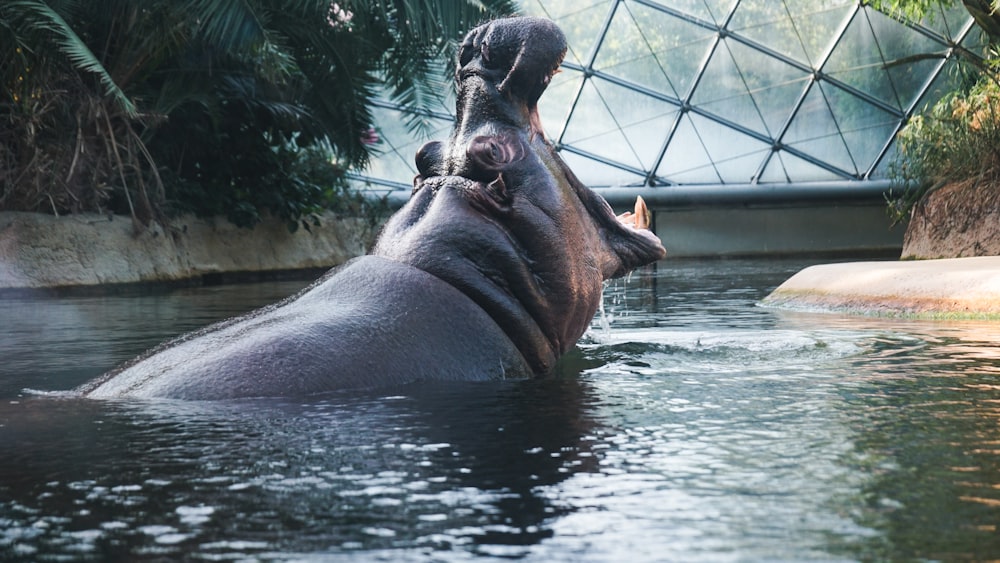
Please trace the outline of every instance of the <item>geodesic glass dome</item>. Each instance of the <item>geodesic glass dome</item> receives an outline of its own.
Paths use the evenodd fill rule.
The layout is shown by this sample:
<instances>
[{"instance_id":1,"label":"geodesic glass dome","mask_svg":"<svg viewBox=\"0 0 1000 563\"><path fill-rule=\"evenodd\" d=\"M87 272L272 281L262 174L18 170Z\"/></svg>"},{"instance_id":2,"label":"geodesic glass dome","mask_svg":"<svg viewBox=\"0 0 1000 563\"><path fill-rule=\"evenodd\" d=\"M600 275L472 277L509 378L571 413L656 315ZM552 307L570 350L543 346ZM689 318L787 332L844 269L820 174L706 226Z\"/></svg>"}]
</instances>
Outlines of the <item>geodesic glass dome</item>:
<instances>
[{"instance_id":1,"label":"geodesic glass dome","mask_svg":"<svg viewBox=\"0 0 1000 563\"><path fill-rule=\"evenodd\" d=\"M742 185L874 180L883 178L894 155L894 136L913 113L952 89L959 78L956 50L964 48L977 54L981 49L979 30L961 5L946 11L938 9L922 22L902 21L854 0L524 0L523 14L547 17L558 23L568 37L569 49L562 66L538 105L546 133L582 181L592 186ZM375 115L380 154L360 176L372 187L408 189L416 172L412 156L427 139L446 139L452 126L454 97L446 91L440 101L440 110L426 117L432 126L425 137L408 132L400 108L380 101Z\"/></svg>"}]
</instances>

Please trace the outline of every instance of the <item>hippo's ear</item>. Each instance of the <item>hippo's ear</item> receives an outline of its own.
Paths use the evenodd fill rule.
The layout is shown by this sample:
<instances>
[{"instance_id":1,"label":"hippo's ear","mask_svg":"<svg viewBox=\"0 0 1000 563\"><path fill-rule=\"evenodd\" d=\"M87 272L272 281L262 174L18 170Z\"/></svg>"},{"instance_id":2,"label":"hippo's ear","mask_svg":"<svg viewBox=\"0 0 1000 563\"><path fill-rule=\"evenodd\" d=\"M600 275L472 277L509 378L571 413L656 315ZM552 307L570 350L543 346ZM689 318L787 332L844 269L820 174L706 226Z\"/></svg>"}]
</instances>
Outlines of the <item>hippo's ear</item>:
<instances>
[{"instance_id":1,"label":"hippo's ear","mask_svg":"<svg viewBox=\"0 0 1000 563\"><path fill-rule=\"evenodd\" d=\"M425 177L439 176L444 173L443 167L444 151L443 143L439 141L426 142L418 151L415 156L415 163L420 176Z\"/></svg>"}]
</instances>

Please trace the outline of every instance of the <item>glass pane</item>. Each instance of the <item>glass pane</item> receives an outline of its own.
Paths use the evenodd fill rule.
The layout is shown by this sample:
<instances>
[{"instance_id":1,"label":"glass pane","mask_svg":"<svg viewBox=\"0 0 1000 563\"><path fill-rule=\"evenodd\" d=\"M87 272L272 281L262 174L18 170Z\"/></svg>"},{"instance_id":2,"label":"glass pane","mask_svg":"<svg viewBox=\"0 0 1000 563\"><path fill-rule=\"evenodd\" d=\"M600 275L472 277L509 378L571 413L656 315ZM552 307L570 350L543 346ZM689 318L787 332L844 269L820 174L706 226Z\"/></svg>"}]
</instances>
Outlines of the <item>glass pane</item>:
<instances>
[{"instance_id":1,"label":"glass pane","mask_svg":"<svg viewBox=\"0 0 1000 563\"><path fill-rule=\"evenodd\" d=\"M685 97L716 35L712 32L678 19L664 12L631 2L625 2L616 12L609 29L608 36L595 59L594 68L637 84L677 98Z\"/></svg>"},{"instance_id":2,"label":"glass pane","mask_svg":"<svg viewBox=\"0 0 1000 563\"><path fill-rule=\"evenodd\" d=\"M663 160L657 171L657 176L664 179L670 183L719 183L723 180L716 171L711 159L697 131L691 121L691 113L686 113L680 119L677 130L668 147Z\"/></svg>"},{"instance_id":3,"label":"glass pane","mask_svg":"<svg viewBox=\"0 0 1000 563\"><path fill-rule=\"evenodd\" d=\"M673 9L717 25L721 25L725 20L732 6L736 0L673 0L671 1L661 0L654 3Z\"/></svg>"},{"instance_id":4,"label":"glass pane","mask_svg":"<svg viewBox=\"0 0 1000 563\"><path fill-rule=\"evenodd\" d=\"M669 146L657 175L673 183L746 183L751 181L753 175L771 149L770 145L744 135L702 116L689 113L682 118L677 131Z\"/></svg>"},{"instance_id":5,"label":"glass pane","mask_svg":"<svg viewBox=\"0 0 1000 563\"><path fill-rule=\"evenodd\" d=\"M740 133L702 116L691 114L691 122L713 163L723 183L748 183L771 151L771 145Z\"/></svg>"},{"instance_id":6,"label":"glass pane","mask_svg":"<svg viewBox=\"0 0 1000 563\"><path fill-rule=\"evenodd\" d=\"M793 119L782 140L783 143L843 170L850 175L858 173L822 89L815 84L810 89L801 107Z\"/></svg>"},{"instance_id":7,"label":"glass pane","mask_svg":"<svg viewBox=\"0 0 1000 563\"><path fill-rule=\"evenodd\" d=\"M724 24L735 4L739 2L739 0L702 0L703 2L708 8L714 22L719 25Z\"/></svg>"},{"instance_id":8,"label":"glass pane","mask_svg":"<svg viewBox=\"0 0 1000 563\"><path fill-rule=\"evenodd\" d=\"M815 68L830 49L836 38L837 33L854 11L854 2L837 1L826 3L822 3L818 6L814 0L786 0L795 27L805 46L810 65Z\"/></svg>"},{"instance_id":9,"label":"glass pane","mask_svg":"<svg viewBox=\"0 0 1000 563\"><path fill-rule=\"evenodd\" d=\"M853 8L854 0L841 0L819 3L814 0L741 0L730 26L730 30L812 67L827 50L836 31Z\"/></svg>"},{"instance_id":10,"label":"glass pane","mask_svg":"<svg viewBox=\"0 0 1000 563\"><path fill-rule=\"evenodd\" d=\"M834 173L789 153L785 151L779 151L773 154L758 182L764 183L808 182L819 181L827 181L843 179L843 176Z\"/></svg>"},{"instance_id":11,"label":"glass pane","mask_svg":"<svg viewBox=\"0 0 1000 563\"><path fill-rule=\"evenodd\" d=\"M736 41L725 40L725 49L717 49L693 100L696 105L741 125L768 135L776 135L787 120L789 114L809 81L809 75L779 60L759 52Z\"/></svg>"},{"instance_id":12,"label":"glass pane","mask_svg":"<svg viewBox=\"0 0 1000 563\"><path fill-rule=\"evenodd\" d=\"M564 69L554 76L549 86L539 100L538 107L541 120L547 138L551 140L560 139L563 134L572 104L583 80L583 76L581 72Z\"/></svg>"},{"instance_id":13,"label":"glass pane","mask_svg":"<svg viewBox=\"0 0 1000 563\"><path fill-rule=\"evenodd\" d=\"M989 42L987 34L981 30L978 26L975 26L968 34L962 42L962 46L973 53L983 56L988 56L988 50Z\"/></svg>"},{"instance_id":14,"label":"glass pane","mask_svg":"<svg viewBox=\"0 0 1000 563\"><path fill-rule=\"evenodd\" d=\"M571 152L572 151L564 150L559 153L562 158L584 184L593 187L643 185L645 179L641 176Z\"/></svg>"},{"instance_id":15,"label":"glass pane","mask_svg":"<svg viewBox=\"0 0 1000 563\"><path fill-rule=\"evenodd\" d=\"M564 60L580 65L586 64L598 41L601 36L603 25L609 10L613 4L605 0L522 0L521 5L523 15L549 18L557 23L566 36L569 47Z\"/></svg>"},{"instance_id":16,"label":"glass pane","mask_svg":"<svg viewBox=\"0 0 1000 563\"><path fill-rule=\"evenodd\" d=\"M943 44L900 24L887 16L872 9L868 9L869 20L881 47L891 81L903 109L907 109L939 65L947 52L948 46ZM942 58L929 59L922 56L939 54Z\"/></svg>"},{"instance_id":17,"label":"glass pane","mask_svg":"<svg viewBox=\"0 0 1000 563\"><path fill-rule=\"evenodd\" d=\"M760 112L751 96L743 74L735 62L726 40L721 40L708 64L692 98L692 104L755 131L766 133L766 128Z\"/></svg>"},{"instance_id":18,"label":"glass pane","mask_svg":"<svg viewBox=\"0 0 1000 563\"><path fill-rule=\"evenodd\" d=\"M956 2L952 5L947 7L937 6L933 7L925 17L920 21L920 25L934 31L943 37L949 40L955 39L971 18L969 13L960 2Z\"/></svg>"},{"instance_id":19,"label":"glass pane","mask_svg":"<svg viewBox=\"0 0 1000 563\"><path fill-rule=\"evenodd\" d=\"M408 131L404 114L397 110L379 107L372 109L373 125L378 135L378 140L373 148L378 152L370 161L369 166L363 173L369 176L410 185L417 172L414 161L417 150L428 140L444 140L451 134L452 120L427 119L431 127L426 137L412 134Z\"/></svg>"},{"instance_id":20,"label":"glass pane","mask_svg":"<svg viewBox=\"0 0 1000 563\"><path fill-rule=\"evenodd\" d=\"M865 174L883 148L894 134L901 119L853 96L831 84L819 83L835 121L852 157L859 174Z\"/></svg>"},{"instance_id":21,"label":"glass pane","mask_svg":"<svg viewBox=\"0 0 1000 563\"><path fill-rule=\"evenodd\" d=\"M869 178L873 180L891 179L891 171L894 164L898 160L899 154L895 140L894 139L886 154L883 158L870 173Z\"/></svg>"},{"instance_id":22,"label":"glass pane","mask_svg":"<svg viewBox=\"0 0 1000 563\"><path fill-rule=\"evenodd\" d=\"M648 170L658 156L667 133L670 129L678 111L676 106L593 77L586 82L573 115L569 120L562 142L633 168Z\"/></svg>"},{"instance_id":23,"label":"glass pane","mask_svg":"<svg viewBox=\"0 0 1000 563\"><path fill-rule=\"evenodd\" d=\"M897 108L901 108L901 104L897 97L885 68L885 62L881 55L881 49L873 31L866 12L863 10L858 12L834 49L823 70L827 74L842 81L847 84L876 97Z\"/></svg>"},{"instance_id":24,"label":"glass pane","mask_svg":"<svg viewBox=\"0 0 1000 563\"><path fill-rule=\"evenodd\" d=\"M953 59L947 63L934 80L924 97L916 101L915 111L920 112L924 111L928 109L945 95L955 91L963 83L971 83L972 78L966 74L972 72L977 72L968 65L962 62Z\"/></svg>"}]
</instances>

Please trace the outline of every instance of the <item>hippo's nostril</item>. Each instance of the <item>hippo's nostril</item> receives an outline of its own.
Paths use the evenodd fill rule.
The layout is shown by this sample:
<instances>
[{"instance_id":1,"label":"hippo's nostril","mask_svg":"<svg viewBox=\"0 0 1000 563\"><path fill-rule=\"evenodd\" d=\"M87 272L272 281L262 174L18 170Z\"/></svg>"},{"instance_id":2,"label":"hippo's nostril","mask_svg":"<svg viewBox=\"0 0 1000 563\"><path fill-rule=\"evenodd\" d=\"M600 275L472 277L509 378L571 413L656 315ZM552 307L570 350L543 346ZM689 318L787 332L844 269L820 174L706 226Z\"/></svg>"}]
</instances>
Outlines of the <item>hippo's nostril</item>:
<instances>
[{"instance_id":1,"label":"hippo's nostril","mask_svg":"<svg viewBox=\"0 0 1000 563\"><path fill-rule=\"evenodd\" d=\"M527 150L523 143L515 137L497 136L478 136L471 141L466 152L469 159L469 165L463 173L472 178L483 180L501 170L511 163L521 160L526 156Z\"/></svg>"}]
</instances>

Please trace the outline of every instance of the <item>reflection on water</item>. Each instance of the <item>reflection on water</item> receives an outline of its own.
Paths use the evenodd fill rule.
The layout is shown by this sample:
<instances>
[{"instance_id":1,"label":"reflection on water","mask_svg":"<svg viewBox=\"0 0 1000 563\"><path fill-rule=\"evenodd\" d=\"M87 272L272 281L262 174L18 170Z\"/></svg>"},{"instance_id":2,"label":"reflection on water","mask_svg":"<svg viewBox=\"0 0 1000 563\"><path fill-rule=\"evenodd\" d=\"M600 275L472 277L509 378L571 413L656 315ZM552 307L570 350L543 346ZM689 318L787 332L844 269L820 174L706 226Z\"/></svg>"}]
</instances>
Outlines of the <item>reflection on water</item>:
<instances>
[{"instance_id":1,"label":"reflection on water","mask_svg":"<svg viewBox=\"0 0 1000 563\"><path fill-rule=\"evenodd\" d=\"M823 560L990 559L1000 558L1000 381L1000 324L913 322L785 312L758 307L754 303L806 263L794 261L689 261L663 264L606 287L604 325L599 320L552 380L415 386L377 392L326 395L305 400L259 400L222 403L104 402L25 395L22 389L67 390L165 338L294 292L303 284L289 282L183 290L146 296L0 301L0 553L0 559L126 560L167 558L301 560L351 559L452 560L480 556L545 560Z\"/></svg>"}]
</instances>

